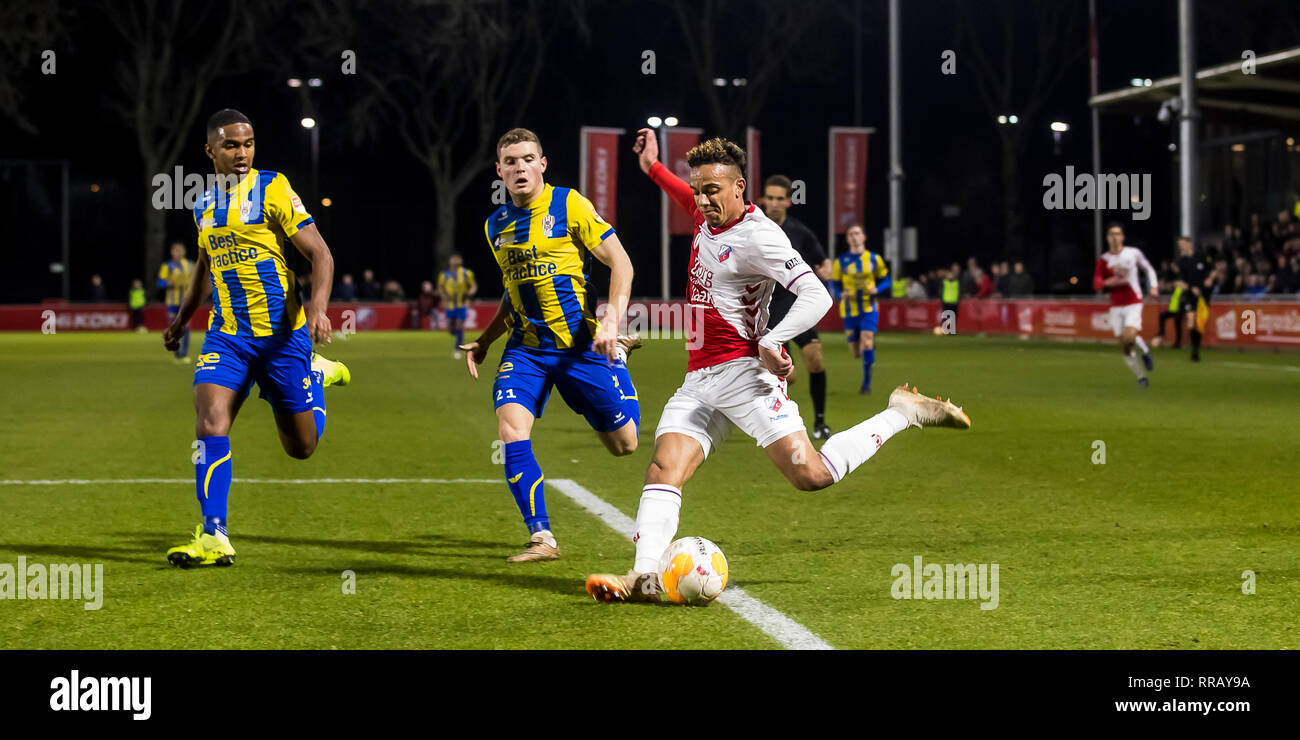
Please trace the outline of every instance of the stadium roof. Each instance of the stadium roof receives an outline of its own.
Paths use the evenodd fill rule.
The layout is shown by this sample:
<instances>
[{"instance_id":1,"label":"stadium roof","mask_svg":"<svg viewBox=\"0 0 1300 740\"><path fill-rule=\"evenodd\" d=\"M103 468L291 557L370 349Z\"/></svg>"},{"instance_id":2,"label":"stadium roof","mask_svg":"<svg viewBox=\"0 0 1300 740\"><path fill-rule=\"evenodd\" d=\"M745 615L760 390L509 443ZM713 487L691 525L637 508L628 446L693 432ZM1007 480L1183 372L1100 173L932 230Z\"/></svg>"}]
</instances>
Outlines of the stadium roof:
<instances>
[{"instance_id":1,"label":"stadium roof","mask_svg":"<svg viewBox=\"0 0 1300 740\"><path fill-rule=\"evenodd\" d=\"M1243 73L1243 59L1197 70L1197 104L1206 120L1247 120L1272 123L1300 121L1300 46L1259 56L1255 60L1255 74ZM1180 94L1180 77L1175 75L1150 81L1150 86L1135 86L1102 93L1090 98L1089 103L1104 113L1147 113Z\"/></svg>"}]
</instances>

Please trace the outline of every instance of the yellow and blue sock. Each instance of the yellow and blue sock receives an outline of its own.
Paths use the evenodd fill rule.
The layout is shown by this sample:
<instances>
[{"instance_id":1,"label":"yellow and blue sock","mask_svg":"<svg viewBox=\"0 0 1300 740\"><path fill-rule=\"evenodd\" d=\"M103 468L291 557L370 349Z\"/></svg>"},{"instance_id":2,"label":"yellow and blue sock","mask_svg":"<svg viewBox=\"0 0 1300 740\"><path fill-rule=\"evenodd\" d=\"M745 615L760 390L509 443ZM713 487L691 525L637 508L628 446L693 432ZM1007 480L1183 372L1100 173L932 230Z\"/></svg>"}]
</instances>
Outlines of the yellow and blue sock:
<instances>
[{"instance_id":1,"label":"yellow and blue sock","mask_svg":"<svg viewBox=\"0 0 1300 740\"><path fill-rule=\"evenodd\" d=\"M624 413L635 422L639 431L641 417L637 392L632 380L628 369L624 360L619 359L613 363L611 370L615 376L617 384L624 401Z\"/></svg>"},{"instance_id":2,"label":"yellow and blue sock","mask_svg":"<svg viewBox=\"0 0 1300 740\"><path fill-rule=\"evenodd\" d=\"M196 493L204 519L204 531L209 534L219 533L226 534L227 502L232 480L232 458L229 437L224 435L200 437L200 453L195 464Z\"/></svg>"},{"instance_id":3,"label":"yellow and blue sock","mask_svg":"<svg viewBox=\"0 0 1300 740\"><path fill-rule=\"evenodd\" d=\"M870 349L864 349L862 352L863 374L862 388L869 390L871 386L872 372L872 365L874 362L874 348Z\"/></svg>"},{"instance_id":4,"label":"yellow and blue sock","mask_svg":"<svg viewBox=\"0 0 1300 740\"><path fill-rule=\"evenodd\" d=\"M544 488L544 476L534 456L530 439L505 444L505 471L508 484L530 533L550 529L545 503Z\"/></svg>"},{"instance_id":5,"label":"yellow and blue sock","mask_svg":"<svg viewBox=\"0 0 1300 740\"><path fill-rule=\"evenodd\" d=\"M310 380L312 399L312 409L318 440L324 434L326 419L326 408L324 388L324 376L322 371L312 370L310 374Z\"/></svg>"}]
</instances>

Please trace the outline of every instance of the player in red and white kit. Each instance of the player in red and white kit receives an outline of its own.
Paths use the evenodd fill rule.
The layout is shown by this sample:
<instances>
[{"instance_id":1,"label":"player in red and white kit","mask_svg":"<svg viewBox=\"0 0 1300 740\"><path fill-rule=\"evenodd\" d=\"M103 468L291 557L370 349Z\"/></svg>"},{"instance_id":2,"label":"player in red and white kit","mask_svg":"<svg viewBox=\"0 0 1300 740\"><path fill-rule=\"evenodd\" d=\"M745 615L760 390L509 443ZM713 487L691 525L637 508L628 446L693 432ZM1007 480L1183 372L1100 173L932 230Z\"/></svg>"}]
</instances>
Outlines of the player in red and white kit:
<instances>
[{"instance_id":1,"label":"player in red and white kit","mask_svg":"<svg viewBox=\"0 0 1300 740\"><path fill-rule=\"evenodd\" d=\"M782 344L815 325L833 305L825 287L792 246L784 231L744 198L746 154L728 139L709 139L687 152L691 183L684 182L658 162L658 145L651 129L640 130L635 147L642 168L678 205L692 214L695 225L689 267L688 367L684 382L664 407L656 432L656 444L639 503L634 568L626 575L600 574L587 577L586 591L600 601L657 601L661 591L657 564L677 531L683 486L707 456L725 440L734 424L757 441L781 473L799 490L810 491L830 487L868 460L889 438L911 426L970 427L968 415L950 402L924 396L903 385L892 392L887 409L852 428L831 436L819 451L813 449L796 404L786 393L786 379L793 365ZM769 300L777 282L795 295L794 303L777 326L767 327Z\"/></svg>"},{"instance_id":2,"label":"player in red and white kit","mask_svg":"<svg viewBox=\"0 0 1300 740\"><path fill-rule=\"evenodd\" d=\"M1157 274L1140 249L1124 245L1123 226L1114 222L1107 227L1108 251L1097 259L1094 275L1094 290L1108 292L1110 303L1110 320L1115 336L1119 339L1125 362L1137 377L1139 386L1146 389L1149 382L1142 368L1143 362L1149 371L1153 366L1148 349L1139 336L1142 326L1143 293L1139 281L1139 270L1147 273L1150 296L1158 296ZM1142 364L1134 351L1135 347L1142 350Z\"/></svg>"}]
</instances>

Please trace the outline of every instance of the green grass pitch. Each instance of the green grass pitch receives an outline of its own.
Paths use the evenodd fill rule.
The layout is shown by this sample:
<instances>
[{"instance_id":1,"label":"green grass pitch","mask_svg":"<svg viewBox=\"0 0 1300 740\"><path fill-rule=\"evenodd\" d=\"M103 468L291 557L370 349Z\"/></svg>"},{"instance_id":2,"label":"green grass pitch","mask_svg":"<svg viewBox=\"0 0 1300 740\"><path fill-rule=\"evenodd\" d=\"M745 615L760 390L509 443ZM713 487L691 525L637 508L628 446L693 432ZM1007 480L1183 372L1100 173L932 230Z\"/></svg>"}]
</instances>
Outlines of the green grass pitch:
<instances>
[{"instance_id":1,"label":"green grass pitch","mask_svg":"<svg viewBox=\"0 0 1300 740\"><path fill-rule=\"evenodd\" d=\"M963 403L975 422L971 431L907 430L844 482L820 493L798 493L787 485L752 441L736 433L686 487L679 535L708 536L727 552L734 583L838 648L1300 648L1300 486L1296 482L1300 357L1210 351L1199 366L1170 351L1157 351L1151 389L1140 391L1114 348L985 338L884 335L878 341L875 396L856 395L859 367L840 338L828 335L829 422L838 431L882 409L890 386L906 381ZM199 517L191 483L20 484L33 479L189 479L193 418L189 368L173 364L156 335L0 335L0 489L0 563L104 563L103 609L89 612L75 601L0 601L0 648L776 648L778 643L719 603L704 609L596 604L582 590L586 573L629 568L632 544L555 490L547 502L565 557L550 564L508 565L526 535L505 484L497 483L234 484L229 521L239 560L233 568L181 571L166 564L164 550L187 539ZM489 388L499 346L476 383L452 357L445 333L365 333L331 343L324 353L351 365L353 384L328 391L328 430L314 458L296 462L280 451L268 406L252 397L231 434L237 479L370 478L501 479ZM538 458L548 479L571 478L633 517L660 409L683 377L683 342L659 339L631 358L643 410L641 448L631 457L613 459L556 395L534 431ZM981 611L976 600L894 600L892 567L920 555L928 563L998 563L999 608ZM795 383L790 393L811 419L806 383ZM355 594L343 593L343 571L355 573ZM1255 572L1255 594L1242 593L1246 570ZM1106 464L1093 464L1097 440L1105 443Z\"/></svg>"}]
</instances>

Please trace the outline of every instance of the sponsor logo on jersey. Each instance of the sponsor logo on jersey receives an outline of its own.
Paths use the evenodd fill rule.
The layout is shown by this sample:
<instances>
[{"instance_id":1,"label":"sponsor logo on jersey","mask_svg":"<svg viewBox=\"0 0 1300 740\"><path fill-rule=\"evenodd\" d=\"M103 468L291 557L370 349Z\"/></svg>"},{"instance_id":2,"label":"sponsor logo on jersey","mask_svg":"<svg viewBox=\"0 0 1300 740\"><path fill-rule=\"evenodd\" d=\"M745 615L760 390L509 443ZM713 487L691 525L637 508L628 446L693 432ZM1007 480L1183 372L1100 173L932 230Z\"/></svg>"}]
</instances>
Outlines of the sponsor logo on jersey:
<instances>
[{"instance_id":1,"label":"sponsor logo on jersey","mask_svg":"<svg viewBox=\"0 0 1300 740\"><path fill-rule=\"evenodd\" d=\"M785 262L785 267L787 270L792 269L797 265L803 262L802 258L796 257Z\"/></svg>"},{"instance_id":2,"label":"sponsor logo on jersey","mask_svg":"<svg viewBox=\"0 0 1300 740\"><path fill-rule=\"evenodd\" d=\"M305 215L307 213L299 197L296 194L291 196L291 203L294 211L298 212Z\"/></svg>"}]
</instances>

